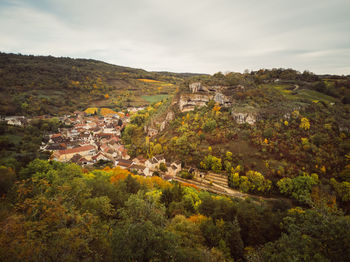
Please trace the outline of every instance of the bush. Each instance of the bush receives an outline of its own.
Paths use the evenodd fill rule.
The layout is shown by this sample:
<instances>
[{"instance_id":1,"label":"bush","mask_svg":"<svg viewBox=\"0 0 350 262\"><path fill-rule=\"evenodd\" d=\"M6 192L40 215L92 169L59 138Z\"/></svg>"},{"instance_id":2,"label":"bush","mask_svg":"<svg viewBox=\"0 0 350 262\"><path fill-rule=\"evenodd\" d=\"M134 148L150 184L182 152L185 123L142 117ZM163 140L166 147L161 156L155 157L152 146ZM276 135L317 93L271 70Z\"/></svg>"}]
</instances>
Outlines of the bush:
<instances>
[{"instance_id":1,"label":"bush","mask_svg":"<svg viewBox=\"0 0 350 262\"><path fill-rule=\"evenodd\" d=\"M268 128L264 130L263 135L265 138L271 138L273 135L273 128Z\"/></svg>"},{"instance_id":2,"label":"bush","mask_svg":"<svg viewBox=\"0 0 350 262\"><path fill-rule=\"evenodd\" d=\"M203 127L203 129L205 132L209 132L213 130L217 127L217 124L215 120L210 120L206 121Z\"/></svg>"},{"instance_id":3,"label":"bush","mask_svg":"<svg viewBox=\"0 0 350 262\"><path fill-rule=\"evenodd\" d=\"M184 170L182 170L179 175L181 178L188 179L193 179L194 175L193 173L189 173L188 171Z\"/></svg>"}]
</instances>

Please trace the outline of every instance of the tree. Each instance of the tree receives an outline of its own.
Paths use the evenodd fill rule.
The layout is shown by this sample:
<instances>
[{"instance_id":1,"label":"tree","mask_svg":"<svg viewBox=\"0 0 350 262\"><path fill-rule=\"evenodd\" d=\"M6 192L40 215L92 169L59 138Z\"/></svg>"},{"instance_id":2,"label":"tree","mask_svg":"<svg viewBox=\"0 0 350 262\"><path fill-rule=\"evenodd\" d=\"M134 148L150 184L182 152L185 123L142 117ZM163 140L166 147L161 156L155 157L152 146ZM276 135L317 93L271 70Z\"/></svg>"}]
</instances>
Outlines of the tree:
<instances>
[{"instance_id":1,"label":"tree","mask_svg":"<svg viewBox=\"0 0 350 262\"><path fill-rule=\"evenodd\" d=\"M301 122L299 126L301 129L308 130L310 129L310 123L308 119L304 117L302 119L301 117Z\"/></svg>"},{"instance_id":2,"label":"tree","mask_svg":"<svg viewBox=\"0 0 350 262\"><path fill-rule=\"evenodd\" d=\"M161 144L157 143L153 148L153 153L156 155L161 154L163 153L163 149Z\"/></svg>"},{"instance_id":3,"label":"tree","mask_svg":"<svg viewBox=\"0 0 350 262\"><path fill-rule=\"evenodd\" d=\"M159 169L160 171L165 172L168 170L166 164L162 162L161 164L160 162Z\"/></svg>"},{"instance_id":4,"label":"tree","mask_svg":"<svg viewBox=\"0 0 350 262\"><path fill-rule=\"evenodd\" d=\"M14 183L16 178L16 175L13 169L8 167L2 166L0 166L0 196L2 196L8 192L10 190Z\"/></svg>"},{"instance_id":5,"label":"tree","mask_svg":"<svg viewBox=\"0 0 350 262\"><path fill-rule=\"evenodd\" d=\"M173 260L174 254L175 238L173 234L164 230L165 219L164 215L165 211L164 207L150 199L143 199L142 194L132 195L125 204L125 208L120 211L121 220L114 229L111 242L113 253L113 259L117 261L160 261Z\"/></svg>"},{"instance_id":6,"label":"tree","mask_svg":"<svg viewBox=\"0 0 350 262\"><path fill-rule=\"evenodd\" d=\"M285 232L277 241L269 243L264 247L262 252L264 261L327 261L347 261L350 256L350 237L348 233L350 230L350 218L334 208L326 206L320 206L310 209L304 210L299 207L290 210L288 216L283 219L283 229Z\"/></svg>"},{"instance_id":7,"label":"tree","mask_svg":"<svg viewBox=\"0 0 350 262\"><path fill-rule=\"evenodd\" d=\"M338 182L333 178L330 179L330 184L332 185L341 201L350 201L350 182L345 181L341 182Z\"/></svg>"},{"instance_id":8,"label":"tree","mask_svg":"<svg viewBox=\"0 0 350 262\"><path fill-rule=\"evenodd\" d=\"M311 199L311 191L313 186L317 185L319 181L318 179L318 175L316 174L307 175L309 174L303 174L303 175L295 177L296 178L283 178L277 182L277 185L281 193L286 194L301 202L306 203L310 203Z\"/></svg>"}]
</instances>

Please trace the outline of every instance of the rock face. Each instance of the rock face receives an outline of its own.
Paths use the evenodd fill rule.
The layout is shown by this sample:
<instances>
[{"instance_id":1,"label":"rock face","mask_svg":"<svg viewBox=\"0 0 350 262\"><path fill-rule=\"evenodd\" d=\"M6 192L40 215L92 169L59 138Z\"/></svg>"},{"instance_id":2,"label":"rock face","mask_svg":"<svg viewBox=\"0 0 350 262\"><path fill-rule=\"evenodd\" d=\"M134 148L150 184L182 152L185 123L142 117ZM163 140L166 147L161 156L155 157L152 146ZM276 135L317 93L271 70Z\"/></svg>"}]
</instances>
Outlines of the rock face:
<instances>
[{"instance_id":1,"label":"rock face","mask_svg":"<svg viewBox=\"0 0 350 262\"><path fill-rule=\"evenodd\" d=\"M196 107L200 107L205 106L208 101L213 100L219 104L224 107L228 107L232 104L229 98L221 92L229 87L225 86L208 86L204 85L200 82L195 82L188 85L191 92L191 94L181 94L178 105L181 112L192 111Z\"/></svg>"},{"instance_id":2,"label":"rock face","mask_svg":"<svg viewBox=\"0 0 350 262\"><path fill-rule=\"evenodd\" d=\"M180 96L179 103L179 108L181 112L185 112L194 110L195 107L201 107L206 105L206 103L210 101L213 97L213 95L205 94L183 94Z\"/></svg>"},{"instance_id":3,"label":"rock face","mask_svg":"<svg viewBox=\"0 0 350 262\"><path fill-rule=\"evenodd\" d=\"M147 133L148 136L152 137L156 135L165 129L167 124L173 120L174 120L175 116L174 112L170 110L170 112L169 110L164 118L164 116L152 122L149 126L145 126L144 128L144 132Z\"/></svg>"},{"instance_id":4,"label":"rock face","mask_svg":"<svg viewBox=\"0 0 350 262\"><path fill-rule=\"evenodd\" d=\"M173 111L169 111L167 114L165 121L169 122L175 119L175 115Z\"/></svg>"},{"instance_id":5,"label":"rock face","mask_svg":"<svg viewBox=\"0 0 350 262\"><path fill-rule=\"evenodd\" d=\"M255 124L255 123L257 119L255 114L251 113L234 113L233 111L232 115L234 119L238 124L242 124L246 123L251 125Z\"/></svg>"},{"instance_id":6,"label":"rock face","mask_svg":"<svg viewBox=\"0 0 350 262\"><path fill-rule=\"evenodd\" d=\"M246 123L250 125L251 125L255 124L258 119L259 114L256 108L255 108L251 106L246 106L244 107L236 108L232 108L232 112L231 114L233 118L238 124L242 124Z\"/></svg>"},{"instance_id":7,"label":"rock face","mask_svg":"<svg viewBox=\"0 0 350 262\"><path fill-rule=\"evenodd\" d=\"M213 98L215 102L216 102L225 107L227 107L231 105L231 104L230 100L226 96L221 93L217 92L216 94L215 92L214 98Z\"/></svg>"}]
</instances>

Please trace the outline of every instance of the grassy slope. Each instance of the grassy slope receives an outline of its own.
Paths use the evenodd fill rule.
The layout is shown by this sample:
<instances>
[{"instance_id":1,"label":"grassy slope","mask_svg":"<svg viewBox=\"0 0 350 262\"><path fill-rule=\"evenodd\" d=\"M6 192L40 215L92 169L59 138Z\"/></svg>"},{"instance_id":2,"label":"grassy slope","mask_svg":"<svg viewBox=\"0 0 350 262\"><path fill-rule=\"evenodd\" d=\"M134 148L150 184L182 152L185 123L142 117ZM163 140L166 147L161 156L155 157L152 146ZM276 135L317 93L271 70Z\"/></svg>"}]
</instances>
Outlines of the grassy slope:
<instances>
[{"instance_id":1,"label":"grassy slope","mask_svg":"<svg viewBox=\"0 0 350 262\"><path fill-rule=\"evenodd\" d=\"M144 99L140 96L168 95L174 92L177 84L183 81L183 77L177 77L175 73L171 75L149 72L144 70L118 66L94 60L49 57L39 56L28 56L0 53L0 114L12 115L25 114L23 115L57 114L79 110L83 110L89 107L105 107L114 108L118 107L147 105L155 99ZM141 81L137 79L155 79L155 82Z\"/></svg>"}]
</instances>

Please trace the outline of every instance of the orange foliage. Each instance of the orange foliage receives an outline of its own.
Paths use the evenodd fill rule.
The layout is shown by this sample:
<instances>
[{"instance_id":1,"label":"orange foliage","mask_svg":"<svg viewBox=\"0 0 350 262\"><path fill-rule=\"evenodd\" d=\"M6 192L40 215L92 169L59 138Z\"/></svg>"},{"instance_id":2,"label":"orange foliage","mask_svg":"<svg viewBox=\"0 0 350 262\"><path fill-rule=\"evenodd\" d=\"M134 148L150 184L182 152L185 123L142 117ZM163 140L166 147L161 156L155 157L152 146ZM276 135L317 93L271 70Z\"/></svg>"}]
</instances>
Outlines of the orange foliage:
<instances>
[{"instance_id":1,"label":"orange foliage","mask_svg":"<svg viewBox=\"0 0 350 262\"><path fill-rule=\"evenodd\" d=\"M104 96L107 100L109 98L109 94L105 94Z\"/></svg>"},{"instance_id":2,"label":"orange foliage","mask_svg":"<svg viewBox=\"0 0 350 262\"><path fill-rule=\"evenodd\" d=\"M173 186L172 185L172 184L166 181L161 178L156 176L148 178L146 177L147 178L140 176L136 176L137 181L141 184L145 186L150 189L153 189L154 187L162 189Z\"/></svg>"},{"instance_id":3,"label":"orange foliage","mask_svg":"<svg viewBox=\"0 0 350 262\"><path fill-rule=\"evenodd\" d=\"M107 166L103 168L103 171L111 171L111 168L108 166Z\"/></svg>"},{"instance_id":4,"label":"orange foliage","mask_svg":"<svg viewBox=\"0 0 350 262\"><path fill-rule=\"evenodd\" d=\"M192 187L197 190L199 191L198 187L196 185L188 183L182 183L182 185L188 187Z\"/></svg>"},{"instance_id":5,"label":"orange foliage","mask_svg":"<svg viewBox=\"0 0 350 262\"><path fill-rule=\"evenodd\" d=\"M221 108L218 103L216 103L212 110L217 112L220 111Z\"/></svg>"},{"instance_id":6,"label":"orange foliage","mask_svg":"<svg viewBox=\"0 0 350 262\"><path fill-rule=\"evenodd\" d=\"M195 214L197 215L193 215L188 218L188 220L196 224L198 224L202 223L202 221L209 219L205 216L200 214Z\"/></svg>"},{"instance_id":7,"label":"orange foliage","mask_svg":"<svg viewBox=\"0 0 350 262\"><path fill-rule=\"evenodd\" d=\"M153 184L154 185L162 189L172 186L168 181L166 181L159 177L155 176L150 178L152 179L151 180Z\"/></svg>"},{"instance_id":8,"label":"orange foliage","mask_svg":"<svg viewBox=\"0 0 350 262\"><path fill-rule=\"evenodd\" d=\"M126 178L129 174L132 175L132 173L127 170L123 169L119 167L116 167L112 169L113 174L110 179L111 183L116 183L121 180L125 180Z\"/></svg>"}]
</instances>

